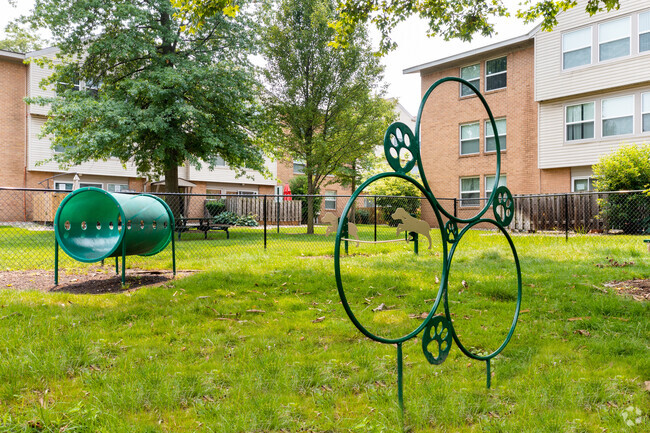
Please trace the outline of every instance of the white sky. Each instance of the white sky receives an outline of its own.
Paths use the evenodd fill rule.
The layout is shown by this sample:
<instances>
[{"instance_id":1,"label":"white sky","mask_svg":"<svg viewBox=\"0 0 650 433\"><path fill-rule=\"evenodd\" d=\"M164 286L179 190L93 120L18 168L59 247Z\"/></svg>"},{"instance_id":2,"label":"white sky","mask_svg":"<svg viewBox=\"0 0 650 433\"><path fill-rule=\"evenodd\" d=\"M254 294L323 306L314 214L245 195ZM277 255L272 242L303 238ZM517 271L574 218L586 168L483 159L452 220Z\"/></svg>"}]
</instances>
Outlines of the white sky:
<instances>
[{"instance_id":1,"label":"white sky","mask_svg":"<svg viewBox=\"0 0 650 433\"><path fill-rule=\"evenodd\" d=\"M493 38L487 38L478 36L470 43L461 42L457 40L451 41L445 41L441 38L427 38L426 33L427 26L424 21L412 18L399 25L392 34L392 39L398 44L398 48L381 59L385 67L385 81L388 85L388 96L397 98L404 107L413 115L417 114L421 96L419 74L404 75L402 71L407 68L494 43L524 34L533 28L532 24L524 26L522 21L513 17L494 20L497 33ZM10 6L7 0L0 0L0 37L4 36L3 30L7 23L21 15L28 13L33 4L33 0L18 0L16 8ZM516 11L520 0L502 0L513 16ZM378 40L378 34L374 29L371 33L372 37Z\"/></svg>"}]
</instances>

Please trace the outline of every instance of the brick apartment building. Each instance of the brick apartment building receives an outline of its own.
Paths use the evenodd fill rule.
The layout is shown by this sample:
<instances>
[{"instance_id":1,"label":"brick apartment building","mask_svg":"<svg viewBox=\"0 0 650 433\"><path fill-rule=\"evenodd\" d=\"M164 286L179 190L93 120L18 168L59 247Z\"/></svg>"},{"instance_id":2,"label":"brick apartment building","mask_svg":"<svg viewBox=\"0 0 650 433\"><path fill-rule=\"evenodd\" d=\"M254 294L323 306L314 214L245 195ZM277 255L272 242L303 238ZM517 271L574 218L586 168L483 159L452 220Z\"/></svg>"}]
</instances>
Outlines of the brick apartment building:
<instances>
[{"instance_id":1,"label":"brick apartment building","mask_svg":"<svg viewBox=\"0 0 650 433\"><path fill-rule=\"evenodd\" d=\"M646 0L628 0L616 11L598 13L592 17L585 13L586 0L580 0L576 7L558 15L558 25L550 32L541 31L539 27L522 36L406 69L404 73L420 73L422 95L437 80L446 76L461 77L471 82L483 93L494 115L502 148L501 154L503 183L515 194L576 192L592 190L592 167L602 155L608 154L624 143L641 143L650 140L650 9ZM421 151L426 175L436 197L460 198L459 216L473 216L481 203L480 198L488 196L493 188L496 160L492 127L486 123L488 116L478 98L458 83L448 82L437 88L425 106L421 121Z\"/></svg>"}]
</instances>

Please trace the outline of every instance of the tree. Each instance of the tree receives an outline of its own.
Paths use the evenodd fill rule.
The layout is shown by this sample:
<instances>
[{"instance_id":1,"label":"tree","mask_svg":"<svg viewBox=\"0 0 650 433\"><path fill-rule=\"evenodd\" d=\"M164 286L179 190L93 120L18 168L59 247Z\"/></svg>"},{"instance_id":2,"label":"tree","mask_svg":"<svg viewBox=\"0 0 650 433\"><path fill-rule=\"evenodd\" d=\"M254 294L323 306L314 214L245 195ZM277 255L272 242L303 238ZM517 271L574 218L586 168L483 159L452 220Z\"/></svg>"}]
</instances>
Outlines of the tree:
<instances>
[{"instance_id":1,"label":"tree","mask_svg":"<svg viewBox=\"0 0 650 433\"><path fill-rule=\"evenodd\" d=\"M31 29L22 27L20 21L9 22L5 28L6 37L0 40L0 50L6 50L21 53L25 53L43 48L45 42L36 34Z\"/></svg>"},{"instance_id":2,"label":"tree","mask_svg":"<svg viewBox=\"0 0 650 433\"><path fill-rule=\"evenodd\" d=\"M259 87L247 58L252 51L251 31L241 16L236 20L219 13L210 17L200 29L189 35L182 31L187 22L169 0L36 0L31 21L35 26L49 28L60 51L58 56L61 63L53 65L54 71L44 84L57 86L57 97L29 99L28 103L51 104L51 111L41 134L53 136L52 146L62 150L53 157L62 166L117 156L123 163L132 161L140 173L165 177L166 192L178 192L178 166L187 162L199 168L202 161L212 168L219 156L241 173L247 168L264 171L264 162L257 138L264 125L258 99ZM80 92L76 82L86 83Z\"/></svg>"},{"instance_id":3,"label":"tree","mask_svg":"<svg viewBox=\"0 0 650 433\"><path fill-rule=\"evenodd\" d=\"M336 170L373 151L375 146L382 143L383 134L392 116L387 110L387 105L381 98L382 90L379 85L383 72L378 60L373 54L366 34L362 29L356 31L346 49L337 50L329 44L334 30L327 24L334 18L335 8L333 0L284 0L276 10L267 9L264 17L266 25L261 38L262 52L267 62L265 73L268 91L265 100L270 115L277 127L274 137L278 156L304 161L308 195L313 195ZM308 233L313 233L314 202L308 197Z\"/></svg>"},{"instance_id":4,"label":"tree","mask_svg":"<svg viewBox=\"0 0 650 433\"><path fill-rule=\"evenodd\" d=\"M308 194L307 179L303 174L290 179L289 184L293 200L299 200L302 202L301 213L301 223L306 225L309 218L307 203L308 199L307 194ZM317 213L322 203L324 197L320 196L320 189L316 189L314 194L319 196L313 197L313 204L315 211L313 212Z\"/></svg>"},{"instance_id":5,"label":"tree","mask_svg":"<svg viewBox=\"0 0 650 433\"><path fill-rule=\"evenodd\" d=\"M381 35L380 50L384 53L395 48L395 44L390 38L390 34L396 25L414 14L427 21L429 25L429 36L442 36L447 40L455 38L468 41L477 33L487 37L495 33L494 25L490 22L490 18L496 16L510 16L501 0L481 0L429 1L415 2L411 0L340 0L339 17L332 25L336 30L336 44L346 45L350 37L358 26L371 22L377 27ZM529 8L519 10L516 15L526 22L531 22L542 16L542 30L551 30L557 23L557 15L561 12L577 6L577 0L526 0L522 5ZM592 16L598 11L618 9L620 0L587 0L586 11Z\"/></svg>"},{"instance_id":6,"label":"tree","mask_svg":"<svg viewBox=\"0 0 650 433\"><path fill-rule=\"evenodd\" d=\"M405 209L408 213L417 218L420 218L421 212L422 199L416 198L422 195L419 189L413 184L400 178L392 177L385 177L373 183L368 190L369 194L376 195L377 205L381 210L384 221L391 226L398 226L398 221L392 218L393 213L399 208Z\"/></svg>"},{"instance_id":7,"label":"tree","mask_svg":"<svg viewBox=\"0 0 650 433\"><path fill-rule=\"evenodd\" d=\"M636 145L622 145L617 151L600 158L599 163L593 166L593 171L596 178L596 190L602 191L647 190L650 186L650 144ZM630 193L628 194L611 194L600 200L601 214L610 229L620 229L627 233L647 233L650 229L650 200L647 193Z\"/></svg>"}]
</instances>

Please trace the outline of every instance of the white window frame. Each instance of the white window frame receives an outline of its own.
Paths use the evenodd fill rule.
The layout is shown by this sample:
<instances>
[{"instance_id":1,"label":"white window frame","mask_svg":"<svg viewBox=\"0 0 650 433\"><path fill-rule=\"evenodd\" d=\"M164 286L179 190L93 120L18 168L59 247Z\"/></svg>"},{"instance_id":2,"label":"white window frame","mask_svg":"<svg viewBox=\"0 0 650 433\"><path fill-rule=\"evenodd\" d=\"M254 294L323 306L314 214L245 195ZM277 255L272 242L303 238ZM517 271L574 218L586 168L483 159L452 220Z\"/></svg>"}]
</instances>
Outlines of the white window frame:
<instances>
[{"instance_id":1,"label":"white window frame","mask_svg":"<svg viewBox=\"0 0 650 433\"><path fill-rule=\"evenodd\" d=\"M480 77L481 79L480 63L474 63L476 64L467 65L460 68L459 77L464 79L472 84L478 90L480 90ZM476 78L470 79L463 78L463 70L474 66L478 66L478 74ZM463 94L463 90L464 84L460 83L459 89L459 94L461 98L476 96L476 95L468 86L469 94ZM473 81L477 81L476 85Z\"/></svg>"},{"instance_id":2,"label":"white window frame","mask_svg":"<svg viewBox=\"0 0 650 433\"><path fill-rule=\"evenodd\" d=\"M569 104L565 105L564 110L564 139L565 143L571 143L582 142L596 139L596 125L595 121L596 115L596 106L595 101L588 101L576 103ZM589 104L593 104L593 118L590 120L584 120L577 122L567 122L567 118L568 108L578 106L586 105ZM585 138L569 140L568 135L567 126L579 124L587 123L592 121L593 125L593 137L589 138Z\"/></svg>"},{"instance_id":3,"label":"white window frame","mask_svg":"<svg viewBox=\"0 0 650 433\"><path fill-rule=\"evenodd\" d=\"M128 191L129 189L128 183L125 184L121 183L107 183L106 186L106 190L110 192L115 192L120 193L118 192ZM110 191L110 186L113 185L115 187L113 191ZM122 189L122 186L126 186L126 188Z\"/></svg>"},{"instance_id":4,"label":"white window frame","mask_svg":"<svg viewBox=\"0 0 650 433\"><path fill-rule=\"evenodd\" d=\"M639 14L637 18L638 40L638 45L637 47L638 53L642 55L650 53L650 48L649 50L641 51L641 35L647 34L650 35L650 28L647 29L649 30L642 31L641 28L641 18L642 16L647 14L649 19L650 19L650 10L645 12L639 13Z\"/></svg>"},{"instance_id":5,"label":"white window frame","mask_svg":"<svg viewBox=\"0 0 650 433\"><path fill-rule=\"evenodd\" d=\"M583 67L586 67L594 63L593 46L593 27L591 26L581 28L572 30L568 32L563 33L561 37L561 56L562 70L572 70ZM569 51L565 51L564 44L564 40L565 36L574 33L585 30L589 28L591 36L589 40L589 44ZM588 47L590 48L590 61L586 64L575 66L568 68L564 65L564 60L565 54L576 51L581 50Z\"/></svg>"},{"instance_id":6,"label":"white window frame","mask_svg":"<svg viewBox=\"0 0 650 433\"><path fill-rule=\"evenodd\" d=\"M284 187L281 185L276 185L275 188L275 202L282 202L284 198L283 195L284 191Z\"/></svg>"},{"instance_id":7,"label":"white window frame","mask_svg":"<svg viewBox=\"0 0 650 433\"><path fill-rule=\"evenodd\" d=\"M600 110L601 108L600 117L600 138L612 137L627 136L634 135L635 131L635 121L636 117L635 114L636 110L635 99L635 94L627 94L623 95L620 95L603 98L601 99ZM604 135L604 120L618 119L622 118L629 117L629 115L613 117L604 118L603 109L603 105L605 101L613 99L622 98L625 97L632 97L632 109L631 113L632 119L632 131L628 133L612 135Z\"/></svg>"},{"instance_id":8,"label":"white window frame","mask_svg":"<svg viewBox=\"0 0 650 433\"><path fill-rule=\"evenodd\" d=\"M631 15L626 17L618 18L599 23L597 28L598 34L598 62L600 63L604 62L615 61L622 58L630 57L632 54L632 25ZM609 40L601 40L601 26L619 21L622 22L626 20L628 21L628 34L627 39L629 40L628 45L628 54L604 60L601 60L600 49L601 45L604 44L621 40L626 38L613 39Z\"/></svg>"},{"instance_id":9,"label":"white window frame","mask_svg":"<svg viewBox=\"0 0 650 433\"><path fill-rule=\"evenodd\" d=\"M593 186L593 176L576 176L571 178L571 192L589 192L593 191L593 188L590 189L590 186L594 187ZM575 182L579 180L587 180L587 190L583 191L576 191L575 186Z\"/></svg>"},{"instance_id":10,"label":"white window frame","mask_svg":"<svg viewBox=\"0 0 650 433\"><path fill-rule=\"evenodd\" d=\"M492 189L488 189L488 179L493 177L496 181L496 175L485 175L484 178L484 196L485 198L489 198L489 197L492 192L493 188ZM505 174L501 174L499 180L499 186L507 186L507 175Z\"/></svg>"},{"instance_id":11,"label":"white window frame","mask_svg":"<svg viewBox=\"0 0 650 433\"><path fill-rule=\"evenodd\" d=\"M480 184L481 184L480 180L480 176L468 176L459 178L460 203L460 207L465 208L480 207L481 201ZM479 188L478 190L463 191L463 179L477 179ZM475 198L470 198L464 199L462 194L474 194L478 192L478 196ZM476 201L478 204L463 204L469 200Z\"/></svg>"},{"instance_id":12,"label":"white window frame","mask_svg":"<svg viewBox=\"0 0 650 433\"><path fill-rule=\"evenodd\" d=\"M305 174L304 171L306 167L306 163L304 161L300 160L294 160L292 161L293 169L293 174L297 174L300 175ZM298 165L298 166L302 165L302 169L300 170L296 170L296 166Z\"/></svg>"},{"instance_id":13,"label":"white window frame","mask_svg":"<svg viewBox=\"0 0 650 433\"><path fill-rule=\"evenodd\" d=\"M646 115L650 116L650 92L645 92L641 93L641 125L640 130L642 134L650 132L650 129L646 130L643 129L643 124L644 116ZM648 102L647 106L644 111L643 103L644 101L644 96L646 96L648 100Z\"/></svg>"},{"instance_id":14,"label":"white window frame","mask_svg":"<svg viewBox=\"0 0 650 433\"><path fill-rule=\"evenodd\" d=\"M463 156L470 155L476 155L480 154L480 148L481 150L480 141L480 121L465 123L459 125L459 154ZM473 125L477 125L479 129L479 134L478 132L477 138L467 139L462 139L462 128L465 126L470 126ZM479 143L477 152L467 153L463 153L462 148L463 141L469 141L478 140Z\"/></svg>"},{"instance_id":15,"label":"white window frame","mask_svg":"<svg viewBox=\"0 0 650 433\"><path fill-rule=\"evenodd\" d=\"M337 208L337 191L333 190L326 190L324 196L324 209L327 210L336 210ZM334 207L328 207L328 203L332 203L333 202Z\"/></svg>"},{"instance_id":16,"label":"white window frame","mask_svg":"<svg viewBox=\"0 0 650 433\"><path fill-rule=\"evenodd\" d=\"M238 190L237 193L238 196L257 196L258 194L258 192L256 191L244 190Z\"/></svg>"},{"instance_id":17,"label":"white window frame","mask_svg":"<svg viewBox=\"0 0 650 433\"><path fill-rule=\"evenodd\" d=\"M508 72L507 63L507 55L490 59L485 61L485 66L484 70L485 74L484 84L485 92L490 92L502 89L507 88L507 70ZM488 70L487 63L493 61L502 59L505 58L506 62L506 70L502 71L496 73L488 74ZM487 89L488 82L488 78L496 76L502 74L506 74L506 85L502 87L492 88L494 89Z\"/></svg>"},{"instance_id":18,"label":"white window frame","mask_svg":"<svg viewBox=\"0 0 650 433\"><path fill-rule=\"evenodd\" d=\"M64 191L69 192L73 191L73 182L54 182L54 189L57 191ZM67 188L68 184L70 188L68 190ZM60 186L63 186L63 188L58 187Z\"/></svg>"},{"instance_id":19,"label":"white window frame","mask_svg":"<svg viewBox=\"0 0 650 433\"><path fill-rule=\"evenodd\" d=\"M224 158L218 155L216 158L216 160L214 166L217 167L226 167L226 164Z\"/></svg>"},{"instance_id":20,"label":"white window frame","mask_svg":"<svg viewBox=\"0 0 650 433\"><path fill-rule=\"evenodd\" d=\"M501 131L497 131L501 148L501 152L505 152L507 148L507 126L506 117L494 119L496 123L503 120L505 125L506 131L501 135ZM488 138L493 138L494 134L492 135L488 135L488 132L491 128L491 123L489 119L485 121L484 130L484 149L485 153L496 153L496 148L493 150L488 150L487 147L488 142Z\"/></svg>"}]
</instances>

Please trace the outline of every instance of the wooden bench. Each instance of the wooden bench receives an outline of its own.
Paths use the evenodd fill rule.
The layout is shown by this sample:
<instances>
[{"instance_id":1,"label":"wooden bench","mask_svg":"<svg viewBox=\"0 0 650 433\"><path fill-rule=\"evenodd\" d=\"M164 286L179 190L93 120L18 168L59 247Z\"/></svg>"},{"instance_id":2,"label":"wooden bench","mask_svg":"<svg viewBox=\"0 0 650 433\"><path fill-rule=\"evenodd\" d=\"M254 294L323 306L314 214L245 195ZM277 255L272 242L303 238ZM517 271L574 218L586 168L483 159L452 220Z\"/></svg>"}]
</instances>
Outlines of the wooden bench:
<instances>
[{"instance_id":1,"label":"wooden bench","mask_svg":"<svg viewBox=\"0 0 650 433\"><path fill-rule=\"evenodd\" d=\"M189 232L190 230L201 231L204 233L204 239L207 239L208 232L212 230L219 231L225 231L228 239L229 239L229 229L231 226L227 224L217 224L212 222L213 218L178 218L176 222L176 228L175 230L178 234L178 240L181 240L181 234L184 232Z\"/></svg>"}]
</instances>

